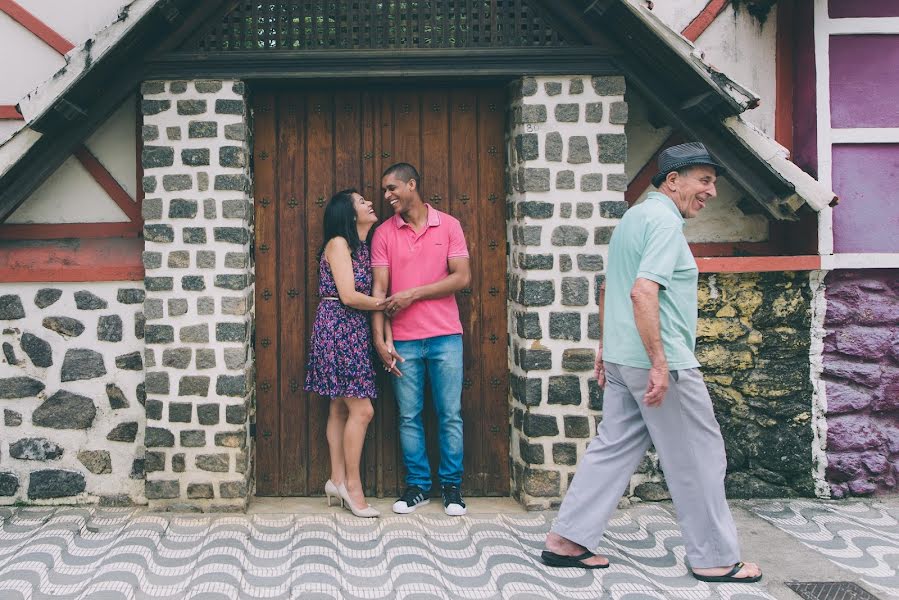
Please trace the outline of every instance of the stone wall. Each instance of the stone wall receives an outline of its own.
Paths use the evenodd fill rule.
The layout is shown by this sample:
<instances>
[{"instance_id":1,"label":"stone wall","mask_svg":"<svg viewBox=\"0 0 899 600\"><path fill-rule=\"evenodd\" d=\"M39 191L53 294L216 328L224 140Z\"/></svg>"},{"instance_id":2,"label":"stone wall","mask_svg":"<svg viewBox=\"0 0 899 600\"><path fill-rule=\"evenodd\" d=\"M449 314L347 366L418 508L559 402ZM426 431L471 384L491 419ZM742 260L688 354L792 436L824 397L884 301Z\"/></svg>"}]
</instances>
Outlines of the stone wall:
<instances>
[{"instance_id":1,"label":"stone wall","mask_svg":"<svg viewBox=\"0 0 899 600\"><path fill-rule=\"evenodd\" d=\"M253 282L250 248L253 210L249 195L250 186L247 109L242 81L147 81L142 86L144 191L145 278L147 427L146 432L146 496L152 506L223 510L242 509L246 504L251 471L248 426L253 377L251 350Z\"/></svg>"},{"instance_id":2,"label":"stone wall","mask_svg":"<svg viewBox=\"0 0 899 600\"><path fill-rule=\"evenodd\" d=\"M144 343L143 284L139 282L106 282L100 283L0 284L0 340L3 349L0 364L0 405L4 414L0 429L0 504L28 503L99 503L103 505L144 504L144 378L143 351Z\"/></svg>"},{"instance_id":3,"label":"stone wall","mask_svg":"<svg viewBox=\"0 0 899 600\"><path fill-rule=\"evenodd\" d=\"M513 85L507 130L509 232L509 317L511 352L513 494L528 508L548 508L558 503L595 428L595 412L601 408L602 395L592 375L599 330L596 294L603 275L610 233L627 207L622 196L627 183L624 171L627 144L623 129L628 117L624 78L617 76L524 78Z\"/></svg>"},{"instance_id":4,"label":"stone wall","mask_svg":"<svg viewBox=\"0 0 899 600\"><path fill-rule=\"evenodd\" d=\"M899 270L832 271L825 279L826 303L823 376L826 391L827 461L826 477L833 497L862 496L880 492L896 492L899 463Z\"/></svg>"}]
</instances>

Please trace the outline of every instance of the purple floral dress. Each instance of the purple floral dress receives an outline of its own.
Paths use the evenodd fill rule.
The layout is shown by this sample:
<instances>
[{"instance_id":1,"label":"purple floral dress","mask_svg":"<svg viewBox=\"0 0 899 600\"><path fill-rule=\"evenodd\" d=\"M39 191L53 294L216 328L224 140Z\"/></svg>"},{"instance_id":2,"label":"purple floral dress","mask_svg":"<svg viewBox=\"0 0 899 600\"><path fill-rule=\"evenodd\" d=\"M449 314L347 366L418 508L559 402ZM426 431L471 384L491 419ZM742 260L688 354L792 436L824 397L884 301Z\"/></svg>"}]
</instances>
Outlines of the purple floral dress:
<instances>
[{"instance_id":1,"label":"purple floral dress","mask_svg":"<svg viewBox=\"0 0 899 600\"><path fill-rule=\"evenodd\" d=\"M311 336L304 389L329 397L361 397L375 398L377 394L372 357L372 347L369 320L366 312L348 307L338 300L328 300L324 298L338 298L338 292L330 267L323 255L320 261L319 295L322 299L318 306ZM363 242L352 256L355 290L365 294L371 294L373 280L369 247Z\"/></svg>"}]
</instances>

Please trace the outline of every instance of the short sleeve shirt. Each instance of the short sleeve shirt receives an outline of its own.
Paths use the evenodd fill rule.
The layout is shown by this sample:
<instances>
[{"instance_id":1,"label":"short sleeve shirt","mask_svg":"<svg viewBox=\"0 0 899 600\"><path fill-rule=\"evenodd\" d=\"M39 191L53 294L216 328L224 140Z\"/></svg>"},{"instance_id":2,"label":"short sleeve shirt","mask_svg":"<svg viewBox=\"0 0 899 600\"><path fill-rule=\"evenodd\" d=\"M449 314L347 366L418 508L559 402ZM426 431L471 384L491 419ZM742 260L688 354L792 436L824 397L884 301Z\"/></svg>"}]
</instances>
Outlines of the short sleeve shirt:
<instances>
[{"instance_id":1,"label":"short sleeve shirt","mask_svg":"<svg viewBox=\"0 0 899 600\"><path fill-rule=\"evenodd\" d=\"M440 281L449 275L448 259L469 257L465 238L459 220L426 204L428 211L427 225L418 233L397 214L377 227L372 242L372 267L388 267L390 279L389 294ZM455 295L449 295L442 298L416 301L391 319L393 338L401 342L462 333L462 327Z\"/></svg>"},{"instance_id":2,"label":"short sleeve shirt","mask_svg":"<svg viewBox=\"0 0 899 600\"><path fill-rule=\"evenodd\" d=\"M660 285L659 297L661 336L669 369L674 370L698 367L699 363L694 354L697 319L697 297L698 269L683 232L685 222L673 201L663 194L652 191L643 202L629 209L613 233L610 243L604 310L603 345L603 358L609 362L639 368L650 368L651 364L636 327L630 293L637 278L646 278Z\"/></svg>"}]
</instances>

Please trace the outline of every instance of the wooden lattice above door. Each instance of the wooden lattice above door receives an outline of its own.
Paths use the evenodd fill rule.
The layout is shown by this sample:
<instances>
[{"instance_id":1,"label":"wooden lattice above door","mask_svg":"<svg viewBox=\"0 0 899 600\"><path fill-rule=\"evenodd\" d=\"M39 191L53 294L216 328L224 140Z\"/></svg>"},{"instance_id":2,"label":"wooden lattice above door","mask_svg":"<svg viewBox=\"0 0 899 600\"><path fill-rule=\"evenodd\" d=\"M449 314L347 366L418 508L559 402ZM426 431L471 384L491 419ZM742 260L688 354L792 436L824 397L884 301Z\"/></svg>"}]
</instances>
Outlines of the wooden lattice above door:
<instances>
[{"instance_id":1,"label":"wooden lattice above door","mask_svg":"<svg viewBox=\"0 0 899 600\"><path fill-rule=\"evenodd\" d=\"M562 32L545 8L534 0L450 0L410 1L388 0L283 1L262 3L243 0L235 3L222 19L209 27L186 45L185 50L206 52L272 50L406 49L421 48L448 49L457 48L553 48L582 45L576 37Z\"/></svg>"}]
</instances>

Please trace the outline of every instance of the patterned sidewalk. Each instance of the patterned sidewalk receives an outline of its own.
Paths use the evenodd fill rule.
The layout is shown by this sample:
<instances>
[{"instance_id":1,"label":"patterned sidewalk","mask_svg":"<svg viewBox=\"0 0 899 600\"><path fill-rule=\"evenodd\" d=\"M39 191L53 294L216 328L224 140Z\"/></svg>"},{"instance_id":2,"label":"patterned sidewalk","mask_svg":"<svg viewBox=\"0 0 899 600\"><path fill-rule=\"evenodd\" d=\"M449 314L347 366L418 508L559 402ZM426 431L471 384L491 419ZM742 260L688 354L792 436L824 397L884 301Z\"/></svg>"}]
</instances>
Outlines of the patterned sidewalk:
<instances>
[{"instance_id":1,"label":"patterned sidewalk","mask_svg":"<svg viewBox=\"0 0 899 600\"><path fill-rule=\"evenodd\" d=\"M477 514L455 519L432 513L363 521L338 511L323 514L169 515L130 509L76 508L0 508L0 596L3 600L58 599L250 599L254 598L403 599L615 599L744 600L773 597L762 584L708 585L689 577L682 542L670 505L653 503L619 512L599 550L612 558L612 567L598 572L547 568L538 558L552 513ZM830 504L811 501L773 502L747 503L750 510L830 560L862 576L882 598L899 597L899 527L895 510L869 503Z\"/></svg>"}]
</instances>

